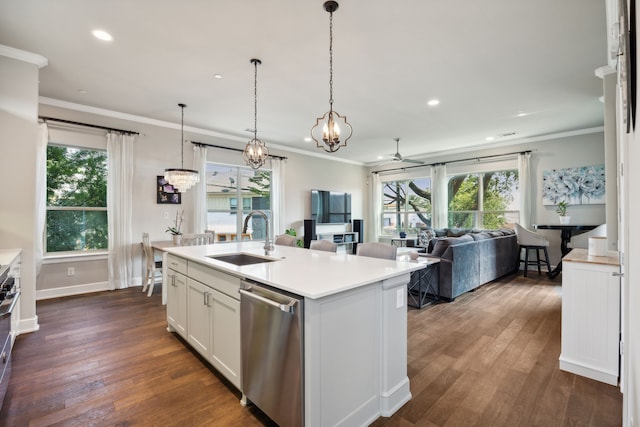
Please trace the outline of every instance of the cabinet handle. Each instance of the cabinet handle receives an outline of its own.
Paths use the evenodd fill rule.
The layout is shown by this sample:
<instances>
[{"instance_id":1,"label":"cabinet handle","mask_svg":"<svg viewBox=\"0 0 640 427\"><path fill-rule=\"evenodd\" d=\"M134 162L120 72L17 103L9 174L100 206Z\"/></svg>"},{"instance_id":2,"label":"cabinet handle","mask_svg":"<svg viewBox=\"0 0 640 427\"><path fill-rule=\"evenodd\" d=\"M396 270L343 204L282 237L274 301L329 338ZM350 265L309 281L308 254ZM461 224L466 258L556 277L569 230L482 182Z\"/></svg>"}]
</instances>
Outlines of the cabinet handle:
<instances>
[{"instance_id":1,"label":"cabinet handle","mask_svg":"<svg viewBox=\"0 0 640 427\"><path fill-rule=\"evenodd\" d=\"M6 351L2 353L2 363L5 364L6 364L7 360L7 356Z\"/></svg>"},{"instance_id":2,"label":"cabinet handle","mask_svg":"<svg viewBox=\"0 0 640 427\"><path fill-rule=\"evenodd\" d=\"M624 277L624 273L613 272L612 275L612 276L617 277Z\"/></svg>"},{"instance_id":3,"label":"cabinet handle","mask_svg":"<svg viewBox=\"0 0 640 427\"><path fill-rule=\"evenodd\" d=\"M203 294L204 298L204 305L208 307L209 307L209 294L208 292L204 292Z\"/></svg>"}]
</instances>

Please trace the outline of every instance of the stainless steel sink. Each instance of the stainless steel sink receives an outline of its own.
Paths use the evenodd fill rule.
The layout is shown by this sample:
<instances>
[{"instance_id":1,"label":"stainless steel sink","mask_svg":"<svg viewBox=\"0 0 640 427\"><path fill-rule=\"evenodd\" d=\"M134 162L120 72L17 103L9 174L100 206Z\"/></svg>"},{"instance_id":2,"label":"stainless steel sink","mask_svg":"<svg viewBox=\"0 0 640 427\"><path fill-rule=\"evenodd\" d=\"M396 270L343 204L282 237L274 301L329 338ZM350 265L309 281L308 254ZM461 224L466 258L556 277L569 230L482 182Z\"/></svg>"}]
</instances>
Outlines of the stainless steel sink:
<instances>
[{"instance_id":1,"label":"stainless steel sink","mask_svg":"<svg viewBox=\"0 0 640 427\"><path fill-rule=\"evenodd\" d=\"M242 266L254 264L270 262L277 261L277 259L272 259L253 255L244 253L233 253L235 254L215 255L211 255L207 257L220 261L229 263L238 266Z\"/></svg>"}]
</instances>

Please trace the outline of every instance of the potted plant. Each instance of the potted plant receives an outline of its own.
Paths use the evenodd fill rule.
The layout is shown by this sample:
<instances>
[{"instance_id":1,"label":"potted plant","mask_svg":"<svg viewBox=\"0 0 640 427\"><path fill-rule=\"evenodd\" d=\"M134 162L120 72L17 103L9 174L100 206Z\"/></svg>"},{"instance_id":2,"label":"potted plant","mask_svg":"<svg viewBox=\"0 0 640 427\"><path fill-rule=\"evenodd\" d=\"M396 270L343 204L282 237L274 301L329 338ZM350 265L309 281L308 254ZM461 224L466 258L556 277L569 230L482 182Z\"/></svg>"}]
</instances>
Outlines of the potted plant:
<instances>
[{"instance_id":1,"label":"potted plant","mask_svg":"<svg viewBox=\"0 0 640 427\"><path fill-rule=\"evenodd\" d=\"M571 217L567 215L567 213L568 203L564 201L561 201L557 203L556 208L556 212L559 216L559 220L561 225L565 225L570 223L570 219Z\"/></svg>"},{"instance_id":2,"label":"potted plant","mask_svg":"<svg viewBox=\"0 0 640 427\"><path fill-rule=\"evenodd\" d=\"M290 228L285 230L285 234L292 236L297 237L297 233L295 229L294 228ZM296 246L299 247L304 247L304 242L300 239L296 239Z\"/></svg>"},{"instance_id":3,"label":"potted plant","mask_svg":"<svg viewBox=\"0 0 640 427\"><path fill-rule=\"evenodd\" d=\"M174 244L179 245L181 242L182 235L181 231L181 227L184 217L184 210L180 211L178 210L176 213L176 217L174 221L174 225L167 228L166 231L172 235L173 241Z\"/></svg>"}]
</instances>

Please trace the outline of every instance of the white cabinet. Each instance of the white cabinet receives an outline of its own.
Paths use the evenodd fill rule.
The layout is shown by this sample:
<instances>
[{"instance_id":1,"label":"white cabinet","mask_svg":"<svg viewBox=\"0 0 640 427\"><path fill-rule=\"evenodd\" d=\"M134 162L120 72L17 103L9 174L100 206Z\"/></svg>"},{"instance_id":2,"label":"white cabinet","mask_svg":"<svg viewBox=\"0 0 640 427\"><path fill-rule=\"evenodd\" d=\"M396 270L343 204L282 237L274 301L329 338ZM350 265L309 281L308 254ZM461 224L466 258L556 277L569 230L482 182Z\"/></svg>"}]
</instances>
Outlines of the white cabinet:
<instances>
[{"instance_id":1,"label":"white cabinet","mask_svg":"<svg viewBox=\"0 0 640 427\"><path fill-rule=\"evenodd\" d=\"M177 333L184 338L187 339L187 281L186 277L187 265L185 260L169 255L167 258L167 263L168 269L165 268L166 272L167 287L167 319L169 331Z\"/></svg>"},{"instance_id":2,"label":"white cabinet","mask_svg":"<svg viewBox=\"0 0 640 427\"><path fill-rule=\"evenodd\" d=\"M240 301L214 290L212 292L212 324L211 347L210 361L213 366L224 375L239 389L241 389L241 378L240 374L241 366L241 347L240 324Z\"/></svg>"},{"instance_id":3,"label":"white cabinet","mask_svg":"<svg viewBox=\"0 0 640 427\"><path fill-rule=\"evenodd\" d=\"M617 385L619 373L620 298L620 278L616 275L620 270L616 253L612 251L608 257L589 257L587 250L575 249L563 258L562 305L562 329L560 369L613 385Z\"/></svg>"},{"instance_id":4,"label":"white cabinet","mask_svg":"<svg viewBox=\"0 0 640 427\"><path fill-rule=\"evenodd\" d=\"M187 282L187 304L188 310L187 333L188 335L187 342L204 357L208 359L210 354L211 344L211 295L212 289L188 277Z\"/></svg>"},{"instance_id":5,"label":"white cabinet","mask_svg":"<svg viewBox=\"0 0 640 427\"><path fill-rule=\"evenodd\" d=\"M240 309L239 293L240 279L207 266L170 255L169 259L170 275L174 277L176 283L180 283L179 287L174 287L170 278L168 289L167 310L168 323L197 351L215 368L227 378L232 384L241 390ZM181 269L184 264L186 276L173 270L175 268ZM180 324L184 325L184 335L179 328ZM181 317L184 309L184 322Z\"/></svg>"}]
</instances>

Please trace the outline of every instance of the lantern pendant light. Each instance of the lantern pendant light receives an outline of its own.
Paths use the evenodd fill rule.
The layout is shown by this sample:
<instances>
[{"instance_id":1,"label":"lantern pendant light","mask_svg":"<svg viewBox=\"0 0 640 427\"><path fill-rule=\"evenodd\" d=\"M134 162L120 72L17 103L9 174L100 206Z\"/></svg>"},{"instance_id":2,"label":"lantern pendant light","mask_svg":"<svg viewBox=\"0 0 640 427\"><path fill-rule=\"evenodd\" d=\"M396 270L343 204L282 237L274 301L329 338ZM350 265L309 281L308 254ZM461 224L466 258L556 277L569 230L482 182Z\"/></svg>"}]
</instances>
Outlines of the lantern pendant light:
<instances>
[{"instance_id":1,"label":"lantern pendant light","mask_svg":"<svg viewBox=\"0 0 640 427\"><path fill-rule=\"evenodd\" d=\"M262 62L258 59L251 59L250 62L254 64L254 129L253 127L254 135L253 139L248 142L243 153L243 157L248 166L254 169L258 169L264 165L269 155L268 150L264 142L257 138L257 66Z\"/></svg>"},{"instance_id":2,"label":"lantern pendant light","mask_svg":"<svg viewBox=\"0 0 640 427\"><path fill-rule=\"evenodd\" d=\"M329 91L329 111L322 116L316 119L316 123L311 130L311 137L317 143L317 148L321 148L328 152L335 152L341 147L346 146L348 140L352 134L352 129L346 118L333 110L333 12L337 10L339 5L336 1L326 1L323 6L330 16L329 35L329 56L330 60ZM339 127L342 126L343 132Z\"/></svg>"},{"instance_id":3,"label":"lantern pendant light","mask_svg":"<svg viewBox=\"0 0 640 427\"><path fill-rule=\"evenodd\" d=\"M181 168L175 168L165 169L164 178L176 189L182 194L188 190L200 180L198 171L189 169L184 169L184 153L183 149L184 135L184 109L187 105L179 102L178 106L182 109L181 134L180 148L182 161Z\"/></svg>"}]
</instances>

